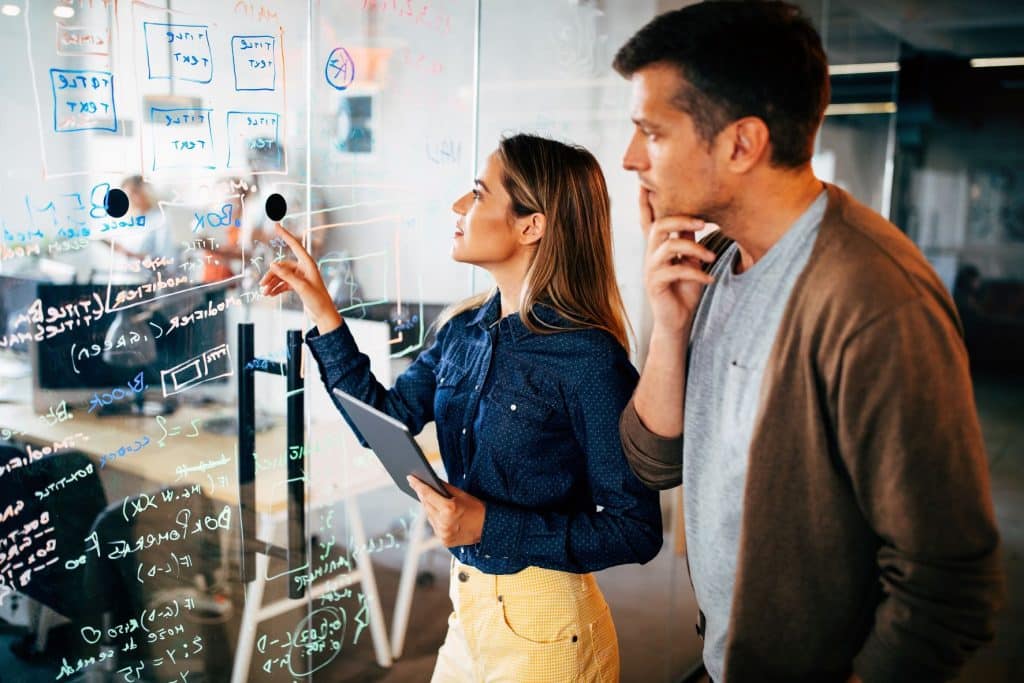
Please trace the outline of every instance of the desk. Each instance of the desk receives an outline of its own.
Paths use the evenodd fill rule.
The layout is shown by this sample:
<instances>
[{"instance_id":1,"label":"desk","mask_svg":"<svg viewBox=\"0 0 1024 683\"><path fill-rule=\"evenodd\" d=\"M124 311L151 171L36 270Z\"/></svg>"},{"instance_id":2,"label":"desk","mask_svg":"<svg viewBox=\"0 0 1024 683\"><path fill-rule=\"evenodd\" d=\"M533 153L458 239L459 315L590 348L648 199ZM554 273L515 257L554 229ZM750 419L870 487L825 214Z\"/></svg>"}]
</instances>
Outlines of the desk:
<instances>
[{"instance_id":1,"label":"desk","mask_svg":"<svg viewBox=\"0 0 1024 683\"><path fill-rule=\"evenodd\" d=\"M66 440L91 458L99 469L102 456L146 436L151 440L143 450L107 460L99 471L112 477L120 476L157 486L199 484L212 500L238 505L237 474L237 436L208 433L202 429L202 422L234 410L229 406L187 406L166 418L165 430L155 418L123 415L99 417L83 408L72 408L73 419L51 424L45 421L28 404L0 404L0 427L19 432L14 438L40 449ZM310 506L328 505L350 495L356 495L392 484L391 479L372 452L362 447L339 415L336 420L307 423L307 500ZM256 488L257 512L283 513L287 506L287 493L283 484L286 432L283 418L276 418L273 428L257 434L256 441L258 469ZM441 462L434 424L430 422L415 439L433 465ZM233 485L210 487L211 474L230 475ZM202 472L199 467L224 455L230 462ZM133 493L107 491L112 499ZM199 434L190 438L196 418ZM176 429L181 429L175 436L168 436ZM323 391L317 380L316 390Z\"/></svg>"},{"instance_id":2,"label":"desk","mask_svg":"<svg viewBox=\"0 0 1024 683\"><path fill-rule=\"evenodd\" d=\"M204 422L234 410L229 406L187 406L162 421L152 417L125 415L99 417L83 408L71 408L71 418L64 421L41 419L29 404L0 404L0 426L19 432L14 438L39 449L62 443L91 457L111 501L172 485L176 488L197 484L210 500L237 507L239 501L237 481L237 436L212 434L202 428ZM372 452L361 447L342 418L307 423L307 505L310 510L344 502L355 547L366 547L366 538L356 500L361 493L394 485ZM422 512L411 526L391 636L400 644L393 651L388 639L369 555L357 559L358 568L308 591L310 600L325 592L361 582L370 614L370 628L380 665L386 667L400 651L406 628L419 555L437 543L422 538L426 526ZM257 537L271 542L287 511L287 492L285 484L286 432L284 420L279 418L271 429L257 434L256 506L259 523ZM248 585L234 669L235 680L246 680L258 623L297 607L296 601L283 600L267 605L261 604L270 560L264 555L257 555L257 580ZM416 439L432 463L440 460L433 422ZM143 449L118 457L103 457L146 436L150 441ZM319 382L307 379L306 391L324 391Z\"/></svg>"}]
</instances>

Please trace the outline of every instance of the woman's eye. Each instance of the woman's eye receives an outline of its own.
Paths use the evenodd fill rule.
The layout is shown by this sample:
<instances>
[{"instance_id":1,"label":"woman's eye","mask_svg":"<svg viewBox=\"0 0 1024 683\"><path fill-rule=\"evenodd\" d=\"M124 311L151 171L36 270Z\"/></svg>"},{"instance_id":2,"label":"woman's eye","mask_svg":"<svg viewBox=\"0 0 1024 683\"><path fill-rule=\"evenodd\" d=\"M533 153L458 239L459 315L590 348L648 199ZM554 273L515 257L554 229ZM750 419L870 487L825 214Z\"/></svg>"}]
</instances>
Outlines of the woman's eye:
<instances>
[{"instance_id":1,"label":"woman's eye","mask_svg":"<svg viewBox=\"0 0 1024 683\"><path fill-rule=\"evenodd\" d=\"M478 200L481 198L481 194L478 190L474 189L473 188L472 193L474 200Z\"/></svg>"}]
</instances>

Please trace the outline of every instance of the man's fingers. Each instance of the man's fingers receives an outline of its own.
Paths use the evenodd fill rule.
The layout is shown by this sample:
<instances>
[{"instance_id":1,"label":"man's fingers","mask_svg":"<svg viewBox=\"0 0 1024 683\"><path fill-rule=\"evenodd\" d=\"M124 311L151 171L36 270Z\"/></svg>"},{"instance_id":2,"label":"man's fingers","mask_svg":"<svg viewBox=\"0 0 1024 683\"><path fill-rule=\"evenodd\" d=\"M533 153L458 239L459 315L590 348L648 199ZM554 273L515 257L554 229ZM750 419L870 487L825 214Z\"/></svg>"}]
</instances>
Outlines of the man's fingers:
<instances>
[{"instance_id":1,"label":"man's fingers","mask_svg":"<svg viewBox=\"0 0 1024 683\"><path fill-rule=\"evenodd\" d=\"M716 255L711 251L688 239L681 238L669 238L651 250L649 258L651 263L660 263L673 260L678 261L687 258L692 258L707 263L713 263L716 259Z\"/></svg>"},{"instance_id":2,"label":"man's fingers","mask_svg":"<svg viewBox=\"0 0 1024 683\"><path fill-rule=\"evenodd\" d=\"M682 263L671 265L665 265L653 270L648 273L647 282L649 287L659 288L677 282L693 282L703 284L710 284L714 282L714 277L705 272L698 266Z\"/></svg>"},{"instance_id":3,"label":"man's fingers","mask_svg":"<svg viewBox=\"0 0 1024 683\"><path fill-rule=\"evenodd\" d=\"M650 242L658 243L669 237L672 233L676 233L680 236L688 235L692 239L695 233L705 228L707 224L699 218L673 215L659 218L652 224L647 237Z\"/></svg>"},{"instance_id":4,"label":"man's fingers","mask_svg":"<svg viewBox=\"0 0 1024 683\"><path fill-rule=\"evenodd\" d=\"M641 229L646 237L654 220L653 212L653 208L650 203L650 194L647 188L640 186L638 196Z\"/></svg>"}]
</instances>

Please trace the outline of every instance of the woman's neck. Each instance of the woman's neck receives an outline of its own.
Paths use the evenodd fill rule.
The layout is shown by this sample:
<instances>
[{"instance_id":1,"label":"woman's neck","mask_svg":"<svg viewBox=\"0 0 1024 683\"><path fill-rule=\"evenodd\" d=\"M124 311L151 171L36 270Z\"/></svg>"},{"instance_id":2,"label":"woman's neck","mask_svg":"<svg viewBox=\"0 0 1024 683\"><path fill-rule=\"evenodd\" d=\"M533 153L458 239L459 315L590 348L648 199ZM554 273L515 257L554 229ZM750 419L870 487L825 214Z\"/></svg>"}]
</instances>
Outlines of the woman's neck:
<instances>
[{"instance_id":1,"label":"woman's neck","mask_svg":"<svg viewBox=\"0 0 1024 683\"><path fill-rule=\"evenodd\" d=\"M522 293L529 267L528 253L525 258L519 258L487 269L497 285L501 299L501 314L502 318L519 311Z\"/></svg>"}]
</instances>

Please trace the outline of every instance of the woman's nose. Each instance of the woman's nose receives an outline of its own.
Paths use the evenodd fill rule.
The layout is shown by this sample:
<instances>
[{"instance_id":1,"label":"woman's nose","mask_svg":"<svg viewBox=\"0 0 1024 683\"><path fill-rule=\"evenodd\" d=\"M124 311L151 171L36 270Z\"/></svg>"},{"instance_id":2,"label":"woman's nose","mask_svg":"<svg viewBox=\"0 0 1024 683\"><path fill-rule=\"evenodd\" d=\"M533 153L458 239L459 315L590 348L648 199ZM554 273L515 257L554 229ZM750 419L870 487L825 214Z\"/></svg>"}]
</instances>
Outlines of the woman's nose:
<instances>
[{"instance_id":1,"label":"woman's nose","mask_svg":"<svg viewBox=\"0 0 1024 683\"><path fill-rule=\"evenodd\" d=\"M467 212L467 201L471 193L468 192L461 196L453 203L452 208L454 212L460 215L465 215Z\"/></svg>"}]
</instances>

